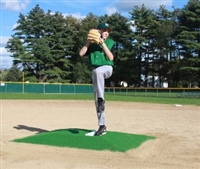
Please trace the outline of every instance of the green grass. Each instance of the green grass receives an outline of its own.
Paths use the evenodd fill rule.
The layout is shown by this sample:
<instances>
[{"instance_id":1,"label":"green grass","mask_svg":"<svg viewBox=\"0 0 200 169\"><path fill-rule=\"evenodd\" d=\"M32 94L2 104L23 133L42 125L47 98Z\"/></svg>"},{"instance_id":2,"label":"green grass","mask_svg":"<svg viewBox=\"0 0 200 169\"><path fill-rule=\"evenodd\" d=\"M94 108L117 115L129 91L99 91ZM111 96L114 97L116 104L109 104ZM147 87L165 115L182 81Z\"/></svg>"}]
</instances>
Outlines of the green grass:
<instances>
[{"instance_id":1,"label":"green grass","mask_svg":"<svg viewBox=\"0 0 200 169\"><path fill-rule=\"evenodd\" d=\"M33 93L29 94L25 93L26 94L14 93L1 93L0 96L1 94L1 99L7 99L5 100L9 99L22 100L93 100L94 98L93 94L37 94Z\"/></svg>"},{"instance_id":2,"label":"green grass","mask_svg":"<svg viewBox=\"0 0 200 169\"><path fill-rule=\"evenodd\" d=\"M106 94L105 97L106 101L114 101L133 102L153 103L164 104L173 104L192 105L196 105L200 106L200 98L193 98L167 97L151 97L128 95L123 95L121 94L117 95L110 94ZM17 94L9 93L1 93L0 96L1 96L0 99L7 99L26 100L92 100L94 99L93 94L25 94L21 94L15 93Z\"/></svg>"},{"instance_id":3,"label":"green grass","mask_svg":"<svg viewBox=\"0 0 200 169\"><path fill-rule=\"evenodd\" d=\"M85 136L86 133L93 131L94 130L76 129L72 128L74 129L64 129L47 132L45 132L31 136L30 136L23 138L13 140L13 142L35 144L52 146L65 147L77 148L82 149L99 150L103 150L123 152L139 147L142 143L148 140L155 139L155 137L143 135L138 135L134 134L117 132L107 131L107 134L102 136L97 137Z\"/></svg>"}]
</instances>

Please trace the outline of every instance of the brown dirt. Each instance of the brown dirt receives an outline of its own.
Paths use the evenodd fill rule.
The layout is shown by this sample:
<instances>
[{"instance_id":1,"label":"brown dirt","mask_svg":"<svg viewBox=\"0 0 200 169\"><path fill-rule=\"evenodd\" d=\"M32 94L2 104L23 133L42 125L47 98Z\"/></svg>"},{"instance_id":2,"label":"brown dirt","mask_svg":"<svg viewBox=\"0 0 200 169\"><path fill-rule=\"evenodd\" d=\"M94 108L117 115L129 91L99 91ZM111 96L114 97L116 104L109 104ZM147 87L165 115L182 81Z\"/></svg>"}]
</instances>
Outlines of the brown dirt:
<instances>
[{"instance_id":1,"label":"brown dirt","mask_svg":"<svg viewBox=\"0 0 200 169\"><path fill-rule=\"evenodd\" d=\"M98 151L69 148L63 148L48 146L10 142L14 139L32 135L45 130L49 131L59 129L72 128L95 129L98 127L93 101L41 101L37 100L33 101L17 100L1 100L1 169L92 169L120 169L124 168L129 169L200 169L200 106L180 106L160 104L135 103L129 102L106 102L107 129L111 131L116 131L155 136L158 139L148 141L142 144L139 148L130 150L124 153L105 151Z\"/></svg>"}]
</instances>

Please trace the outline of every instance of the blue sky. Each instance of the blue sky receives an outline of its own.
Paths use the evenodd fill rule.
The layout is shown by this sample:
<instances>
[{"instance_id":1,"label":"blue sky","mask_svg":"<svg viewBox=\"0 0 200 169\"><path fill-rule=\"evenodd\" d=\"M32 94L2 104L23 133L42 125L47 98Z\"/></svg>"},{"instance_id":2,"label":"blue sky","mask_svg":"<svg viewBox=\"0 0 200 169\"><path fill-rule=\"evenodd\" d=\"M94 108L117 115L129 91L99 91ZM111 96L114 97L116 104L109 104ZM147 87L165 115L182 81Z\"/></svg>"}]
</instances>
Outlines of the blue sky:
<instances>
[{"instance_id":1,"label":"blue sky","mask_svg":"<svg viewBox=\"0 0 200 169\"><path fill-rule=\"evenodd\" d=\"M10 68L12 65L12 58L5 48L5 46L8 40L14 32L12 30L16 27L16 23L19 19L19 13L26 15L39 3L40 8L46 12L51 9L52 13L59 12L63 13L63 15L72 15L78 18L84 18L87 14L91 12L96 15L100 16L106 14L110 15L113 13L118 12L125 16L129 16L128 12L132 10L134 6L138 5L139 6L143 4L148 8L154 9L156 10L160 5L164 5L167 9L171 10L173 5L176 8L183 8L188 2L188 0L0 0L0 25L1 23L0 32L0 69L5 68Z\"/></svg>"}]
</instances>

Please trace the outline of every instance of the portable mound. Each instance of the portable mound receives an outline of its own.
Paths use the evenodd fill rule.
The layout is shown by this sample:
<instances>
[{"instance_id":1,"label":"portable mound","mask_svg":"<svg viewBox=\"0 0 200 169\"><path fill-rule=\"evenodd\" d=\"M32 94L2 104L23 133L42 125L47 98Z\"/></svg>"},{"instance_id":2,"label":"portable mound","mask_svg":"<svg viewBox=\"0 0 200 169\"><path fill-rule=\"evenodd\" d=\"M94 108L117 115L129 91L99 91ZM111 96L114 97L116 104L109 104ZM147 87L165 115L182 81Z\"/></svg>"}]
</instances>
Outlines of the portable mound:
<instances>
[{"instance_id":1,"label":"portable mound","mask_svg":"<svg viewBox=\"0 0 200 169\"><path fill-rule=\"evenodd\" d=\"M95 130L89 130L74 128L70 128L68 129L63 129L40 133L35 135L13 140L13 142L24 143L25 143L54 146L65 147L77 148L81 149L100 150L116 151L121 152L125 152L131 149L137 148L138 147L144 142L148 140L155 139L155 137L143 135L138 135L134 134L117 132L109 131L104 135L102 136L97 136L89 137L85 135Z\"/></svg>"}]
</instances>

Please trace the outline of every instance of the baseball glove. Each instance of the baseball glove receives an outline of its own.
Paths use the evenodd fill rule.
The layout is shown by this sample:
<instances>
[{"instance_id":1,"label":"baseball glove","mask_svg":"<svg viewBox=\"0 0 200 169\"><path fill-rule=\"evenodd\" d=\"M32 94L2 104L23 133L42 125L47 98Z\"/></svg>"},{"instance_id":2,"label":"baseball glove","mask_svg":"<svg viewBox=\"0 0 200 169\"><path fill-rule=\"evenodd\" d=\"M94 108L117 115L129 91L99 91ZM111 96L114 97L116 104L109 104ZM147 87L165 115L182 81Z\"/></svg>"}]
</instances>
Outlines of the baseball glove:
<instances>
[{"instance_id":1,"label":"baseball glove","mask_svg":"<svg viewBox=\"0 0 200 169\"><path fill-rule=\"evenodd\" d=\"M100 40L100 36L101 36L98 30L96 29L91 29L88 34L87 39L88 41L92 43L100 44L103 42Z\"/></svg>"}]
</instances>

